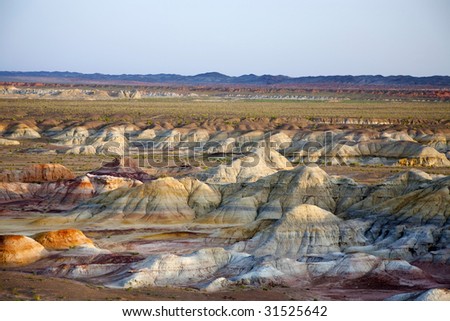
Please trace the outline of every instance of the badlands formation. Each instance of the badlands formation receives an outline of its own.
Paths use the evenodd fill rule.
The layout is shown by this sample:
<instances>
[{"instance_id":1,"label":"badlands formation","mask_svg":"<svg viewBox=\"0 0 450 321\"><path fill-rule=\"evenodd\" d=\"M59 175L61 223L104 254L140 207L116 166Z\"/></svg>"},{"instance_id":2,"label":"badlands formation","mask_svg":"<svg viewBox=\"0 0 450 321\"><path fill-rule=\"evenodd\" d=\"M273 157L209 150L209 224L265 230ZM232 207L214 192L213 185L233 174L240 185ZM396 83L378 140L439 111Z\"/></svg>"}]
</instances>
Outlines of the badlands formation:
<instances>
[{"instance_id":1,"label":"badlands formation","mask_svg":"<svg viewBox=\"0 0 450 321\"><path fill-rule=\"evenodd\" d=\"M91 157L103 157L102 165L79 174L60 164L33 164L21 169L3 169L0 174L0 263L3 269L67 278L113 288L132 288L170 286L210 292L238 289L282 287L328 289L341 289L345 294L357 289L376 293L375 299L414 300L448 299L450 280L450 176L433 172L450 167L450 131L447 123L428 129L414 129L385 121L362 128L353 124L362 121L346 119L338 126L315 128L311 122L279 125L262 119L259 123L244 120L233 124L211 120L192 126L178 127L166 122L152 124L46 121L3 122L0 126L0 144L3 151L18 147L19 154ZM327 165L361 169L395 168L390 176L372 183L326 172ZM28 148L31 142L40 142L39 148Z\"/></svg>"}]
</instances>

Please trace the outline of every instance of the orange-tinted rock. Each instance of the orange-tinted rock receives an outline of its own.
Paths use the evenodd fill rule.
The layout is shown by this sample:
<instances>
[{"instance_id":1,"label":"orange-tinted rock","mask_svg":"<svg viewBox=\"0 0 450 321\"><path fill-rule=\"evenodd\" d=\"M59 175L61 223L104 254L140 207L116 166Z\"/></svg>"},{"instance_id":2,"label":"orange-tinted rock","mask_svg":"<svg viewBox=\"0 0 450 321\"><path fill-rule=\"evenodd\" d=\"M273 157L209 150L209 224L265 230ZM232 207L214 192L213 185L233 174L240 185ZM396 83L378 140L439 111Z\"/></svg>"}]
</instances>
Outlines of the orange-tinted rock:
<instances>
[{"instance_id":1,"label":"orange-tinted rock","mask_svg":"<svg viewBox=\"0 0 450 321\"><path fill-rule=\"evenodd\" d=\"M86 237L82 231L75 229L62 229L64 230L51 231L40 233L34 236L35 240L47 249L52 250L61 250L68 249L73 247L82 246L94 246L93 241Z\"/></svg>"},{"instance_id":2,"label":"orange-tinted rock","mask_svg":"<svg viewBox=\"0 0 450 321\"><path fill-rule=\"evenodd\" d=\"M62 165L58 164L37 164L35 165L31 165L27 167L22 170L22 182L34 182L55 181L63 179L63 180L68 179L72 179L76 177L73 172Z\"/></svg>"},{"instance_id":3,"label":"orange-tinted rock","mask_svg":"<svg viewBox=\"0 0 450 321\"><path fill-rule=\"evenodd\" d=\"M18 266L30 264L40 259L45 256L47 252L43 246L34 240L28 237L20 235L0 235L0 266Z\"/></svg>"},{"instance_id":4,"label":"orange-tinted rock","mask_svg":"<svg viewBox=\"0 0 450 321\"><path fill-rule=\"evenodd\" d=\"M14 170L12 171L4 170L0 172L0 181L5 182L22 182L26 183L45 182L49 182L61 180L66 180L76 178L73 172L64 166L59 164L36 164L25 167L21 170Z\"/></svg>"}]
</instances>

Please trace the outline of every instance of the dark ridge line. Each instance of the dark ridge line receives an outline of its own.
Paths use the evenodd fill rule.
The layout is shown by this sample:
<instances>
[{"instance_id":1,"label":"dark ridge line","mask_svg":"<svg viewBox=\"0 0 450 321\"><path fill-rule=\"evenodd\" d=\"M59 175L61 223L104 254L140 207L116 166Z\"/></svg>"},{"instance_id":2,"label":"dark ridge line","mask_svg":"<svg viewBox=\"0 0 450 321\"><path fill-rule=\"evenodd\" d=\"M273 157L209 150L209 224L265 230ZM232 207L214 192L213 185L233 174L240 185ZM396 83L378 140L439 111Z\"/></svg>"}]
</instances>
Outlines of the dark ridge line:
<instances>
[{"instance_id":1,"label":"dark ridge line","mask_svg":"<svg viewBox=\"0 0 450 321\"><path fill-rule=\"evenodd\" d=\"M246 85L267 86L318 85L347 86L372 86L417 87L421 86L432 87L450 87L450 76L437 76L418 77L403 75L390 76L374 75L358 75L316 76L292 77L281 75L259 75L250 74L238 76L230 76L215 72L210 72L189 76L174 74L128 74L114 75L97 73L87 74L75 72L62 71L28 71L24 72L16 71L0 71L0 81L7 82L39 82L44 83L81 84L92 84L96 83L111 84L125 84L129 83L146 84L198 85Z\"/></svg>"}]
</instances>

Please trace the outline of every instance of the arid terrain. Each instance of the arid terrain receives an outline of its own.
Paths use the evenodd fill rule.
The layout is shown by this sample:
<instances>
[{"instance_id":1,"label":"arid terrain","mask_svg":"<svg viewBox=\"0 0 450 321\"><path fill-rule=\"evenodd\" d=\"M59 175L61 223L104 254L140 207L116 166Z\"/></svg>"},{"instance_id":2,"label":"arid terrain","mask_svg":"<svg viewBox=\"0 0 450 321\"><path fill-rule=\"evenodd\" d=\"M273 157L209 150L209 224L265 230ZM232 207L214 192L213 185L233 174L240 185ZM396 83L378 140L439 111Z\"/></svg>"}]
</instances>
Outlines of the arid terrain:
<instances>
[{"instance_id":1,"label":"arid terrain","mask_svg":"<svg viewBox=\"0 0 450 321\"><path fill-rule=\"evenodd\" d=\"M100 86L39 85L15 82L4 84L0 91L0 300L385 300L450 300L450 178L450 104L446 88L397 88L392 91L375 87L330 88L288 87L255 90L260 87L211 87L199 86L139 87L104 84Z\"/></svg>"}]
</instances>

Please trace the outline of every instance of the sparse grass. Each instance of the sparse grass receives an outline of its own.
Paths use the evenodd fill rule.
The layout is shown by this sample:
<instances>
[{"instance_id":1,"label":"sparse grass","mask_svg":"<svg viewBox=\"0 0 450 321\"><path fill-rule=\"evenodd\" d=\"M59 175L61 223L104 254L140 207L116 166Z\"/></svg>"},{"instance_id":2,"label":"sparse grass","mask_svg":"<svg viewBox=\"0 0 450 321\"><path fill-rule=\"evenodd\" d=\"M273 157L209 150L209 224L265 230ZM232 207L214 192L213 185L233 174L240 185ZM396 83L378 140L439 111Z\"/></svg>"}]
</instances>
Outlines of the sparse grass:
<instances>
[{"instance_id":1,"label":"sparse grass","mask_svg":"<svg viewBox=\"0 0 450 321\"><path fill-rule=\"evenodd\" d=\"M219 117L225 119L230 119L234 117L243 117L248 119L266 117L273 120L279 117L300 117L311 120L317 117L345 117L371 119L404 119L406 123L413 119L431 119L438 120L450 118L450 102L419 102L373 101L353 100L336 102L318 101L264 100L218 100L179 98L152 98L139 100L120 100L98 101L11 99L0 99L0 119L11 120L18 120L28 118L40 119L89 120L97 120L109 122L122 120L131 121L145 121L149 124L153 124L155 119L171 119L182 124L191 121L200 121Z\"/></svg>"},{"instance_id":2,"label":"sparse grass","mask_svg":"<svg viewBox=\"0 0 450 321\"><path fill-rule=\"evenodd\" d=\"M94 169L100 167L103 161L111 161L112 158L101 155L88 155L90 156L82 155L56 155L36 154L20 152L20 150L30 147L33 143L32 141L22 140L20 145L16 146L13 150L8 151L4 146L0 146L0 170L20 170L31 164L50 163L58 163L63 165L74 171L78 175L85 174L86 172Z\"/></svg>"}]
</instances>

